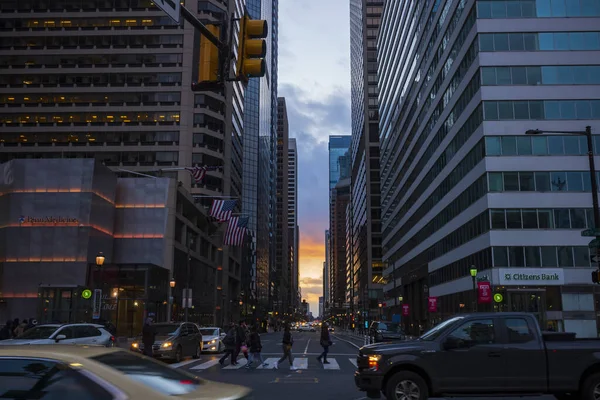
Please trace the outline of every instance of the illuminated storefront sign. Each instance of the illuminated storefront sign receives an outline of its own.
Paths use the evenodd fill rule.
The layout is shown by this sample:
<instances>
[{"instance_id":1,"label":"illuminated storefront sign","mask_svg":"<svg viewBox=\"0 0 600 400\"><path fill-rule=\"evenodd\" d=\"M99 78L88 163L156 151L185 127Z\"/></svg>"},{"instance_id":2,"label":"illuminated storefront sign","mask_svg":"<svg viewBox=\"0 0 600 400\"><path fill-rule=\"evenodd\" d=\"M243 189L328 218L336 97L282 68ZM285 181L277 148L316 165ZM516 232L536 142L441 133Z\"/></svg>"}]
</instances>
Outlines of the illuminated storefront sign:
<instances>
[{"instance_id":1,"label":"illuminated storefront sign","mask_svg":"<svg viewBox=\"0 0 600 400\"><path fill-rule=\"evenodd\" d=\"M38 217L26 216L22 216L18 219L20 224L38 224L42 225L49 224L78 224L79 222L78 218L59 216L48 216Z\"/></svg>"},{"instance_id":2,"label":"illuminated storefront sign","mask_svg":"<svg viewBox=\"0 0 600 400\"><path fill-rule=\"evenodd\" d=\"M564 272L562 268L498 268L499 280L500 285L504 285L508 286L513 285L564 285Z\"/></svg>"}]
</instances>

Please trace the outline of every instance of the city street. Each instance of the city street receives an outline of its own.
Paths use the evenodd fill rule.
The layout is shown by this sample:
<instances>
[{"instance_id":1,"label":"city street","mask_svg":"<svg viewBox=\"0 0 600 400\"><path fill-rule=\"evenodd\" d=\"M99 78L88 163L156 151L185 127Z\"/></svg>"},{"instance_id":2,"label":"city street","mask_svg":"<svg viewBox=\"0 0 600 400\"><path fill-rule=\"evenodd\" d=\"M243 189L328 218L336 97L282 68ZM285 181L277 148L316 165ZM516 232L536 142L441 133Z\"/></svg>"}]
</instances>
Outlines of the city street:
<instances>
[{"instance_id":1,"label":"city street","mask_svg":"<svg viewBox=\"0 0 600 400\"><path fill-rule=\"evenodd\" d=\"M253 388L257 400L366 400L366 395L356 389L353 379L358 348L350 343L359 343L359 341L343 335L332 335L334 345L330 348L329 365L320 364L316 359L322 350L319 344L319 332L293 332L294 343L293 350L295 359L293 364L299 369L290 372L288 361L282 363L277 371L271 367L282 356L281 343L282 332L261 335L263 346L263 358L270 366L249 370L243 368L246 362L242 355L238 359L239 365L231 367L228 360L223 368L217 363L221 355L205 354L198 360L187 360L171 366L186 370L201 377L214 381L238 384ZM548 400L555 398L551 396L533 397L536 400Z\"/></svg>"}]
</instances>

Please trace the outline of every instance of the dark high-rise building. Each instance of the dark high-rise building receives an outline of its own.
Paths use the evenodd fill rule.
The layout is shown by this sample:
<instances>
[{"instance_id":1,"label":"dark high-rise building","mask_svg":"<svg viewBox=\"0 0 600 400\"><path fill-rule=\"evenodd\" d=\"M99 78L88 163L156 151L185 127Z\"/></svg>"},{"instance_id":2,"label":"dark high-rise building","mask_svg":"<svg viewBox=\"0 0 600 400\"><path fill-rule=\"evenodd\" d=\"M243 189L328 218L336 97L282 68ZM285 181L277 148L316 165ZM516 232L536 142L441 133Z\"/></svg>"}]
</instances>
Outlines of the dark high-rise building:
<instances>
[{"instance_id":1,"label":"dark high-rise building","mask_svg":"<svg viewBox=\"0 0 600 400\"><path fill-rule=\"evenodd\" d=\"M329 158L329 189L333 189L340 179L340 158L346 155L350 149L352 137L349 135L334 136L332 134L329 138L328 148ZM342 162L343 166L348 165L344 162Z\"/></svg>"},{"instance_id":2,"label":"dark high-rise building","mask_svg":"<svg viewBox=\"0 0 600 400\"><path fill-rule=\"evenodd\" d=\"M346 233L347 227L347 208L350 201L350 179L348 177L339 181L331 192L331 203L332 215L330 228L332 233L331 238L331 243L332 265L330 277L331 297L331 305L334 314L341 312L341 309L345 307L346 299L346 243L347 237Z\"/></svg>"},{"instance_id":3,"label":"dark high-rise building","mask_svg":"<svg viewBox=\"0 0 600 400\"><path fill-rule=\"evenodd\" d=\"M290 138L288 144L288 236L290 283L290 289L289 293L290 299L289 307L290 307L289 313L293 313L299 309L300 302L299 281L299 238L298 215L298 156L296 138Z\"/></svg>"},{"instance_id":4,"label":"dark high-rise building","mask_svg":"<svg viewBox=\"0 0 600 400\"><path fill-rule=\"evenodd\" d=\"M0 155L0 162L21 158L95 158L122 177L137 176L126 171L158 175L163 168L162 176L175 178L194 195L203 195L199 202L208 208L212 196L229 196L242 199L242 169L244 88L242 82L227 83L221 91L192 92L190 88L199 45L199 35L184 22L178 26L149 0L23 1L0 1ZM218 297L230 299L240 296L240 248L223 247L223 267L218 276ZM187 1L186 7L204 21L229 20L230 16L242 16L245 0ZM187 171L167 171L172 167L211 166L224 168L208 172L200 184L193 184ZM235 315L238 310L230 310L230 306L238 303L226 301L220 309L224 315ZM175 250L185 257L187 242ZM242 205L240 200L236 212L241 212Z\"/></svg>"},{"instance_id":5,"label":"dark high-rise building","mask_svg":"<svg viewBox=\"0 0 600 400\"><path fill-rule=\"evenodd\" d=\"M378 111L377 37L384 0L350 0L351 51L351 83L352 139L351 155L352 165L351 177L352 195L352 257L353 263L350 292L352 298L353 309L360 310L363 317L367 311L372 315L378 312L378 299L383 298L383 269L381 243L381 226L380 195Z\"/></svg>"},{"instance_id":6,"label":"dark high-rise building","mask_svg":"<svg viewBox=\"0 0 600 400\"><path fill-rule=\"evenodd\" d=\"M289 249L288 206L288 150L289 130L285 98L278 98L277 135L277 150L276 211L275 239L276 255L276 270L272 280L273 284L273 308L276 312L285 313L289 311L289 303L290 297L289 292L291 288L290 282Z\"/></svg>"}]
</instances>

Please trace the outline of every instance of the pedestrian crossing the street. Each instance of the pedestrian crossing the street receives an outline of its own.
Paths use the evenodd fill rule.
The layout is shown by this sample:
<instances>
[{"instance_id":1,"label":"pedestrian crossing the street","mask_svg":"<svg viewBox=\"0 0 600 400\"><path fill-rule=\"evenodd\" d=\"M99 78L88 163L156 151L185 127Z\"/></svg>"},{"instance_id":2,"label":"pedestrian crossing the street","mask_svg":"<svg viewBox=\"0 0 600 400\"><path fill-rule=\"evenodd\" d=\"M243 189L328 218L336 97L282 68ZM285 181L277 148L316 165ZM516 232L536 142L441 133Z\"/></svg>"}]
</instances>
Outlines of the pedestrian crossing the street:
<instances>
[{"instance_id":1,"label":"pedestrian crossing the street","mask_svg":"<svg viewBox=\"0 0 600 400\"><path fill-rule=\"evenodd\" d=\"M323 364L314 357L295 357L293 363L296 370L313 370L318 369L332 371L340 370L353 371L356 369L356 357L342 357L328 357L329 364ZM229 358L223 367L219 365L219 358L216 357L211 359L206 359L194 360L197 364L189 363L184 363L184 365L174 365L175 368L186 368L193 372L197 372L214 369L227 371L234 370L246 370L245 367L248 361L243 357L238 358L236 366L229 364ZM273 370L280 357L270 357L268 358L263 358L264 364L252 367L252 369L261 370ZM289 361L286 360L278 366L280 370L287 370L290 368Z\"/></svg>"}]
</instances>

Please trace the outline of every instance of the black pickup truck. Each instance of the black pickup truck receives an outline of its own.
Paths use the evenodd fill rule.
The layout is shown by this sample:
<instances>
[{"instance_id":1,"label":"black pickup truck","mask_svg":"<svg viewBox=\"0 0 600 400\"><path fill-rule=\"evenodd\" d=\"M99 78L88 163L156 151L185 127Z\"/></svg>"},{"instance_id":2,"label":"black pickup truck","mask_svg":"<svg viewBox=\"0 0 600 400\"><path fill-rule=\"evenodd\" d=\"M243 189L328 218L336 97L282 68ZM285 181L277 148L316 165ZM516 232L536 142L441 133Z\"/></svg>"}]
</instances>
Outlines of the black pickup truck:
<instances>
[{"instance_id":1,"label":"black pickup truck","mask_svg":"<svg viewBox=\"0 0 600 400\"><path fill-rule=\"evenodd\" d=\"M560 399L600 400L600 339L576 339L574 334L542 332L535 317L525 313L475 313L456 316L440 324L415 340L401 342L376 344L363 347L359 350L355 383L360 390L366 392L369 398L379 398L382 392L388 400L424 400L430 397L449 397L470 396L485 397L551 394Z\"/></svg>"}]
</instances>

